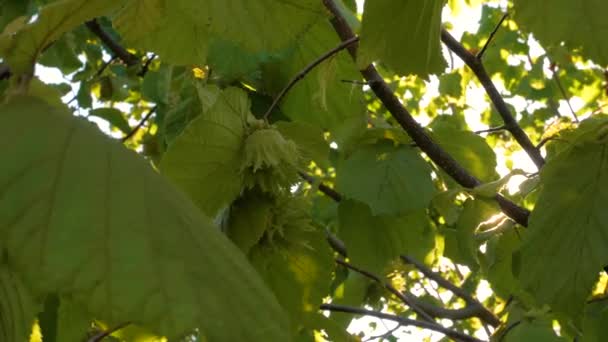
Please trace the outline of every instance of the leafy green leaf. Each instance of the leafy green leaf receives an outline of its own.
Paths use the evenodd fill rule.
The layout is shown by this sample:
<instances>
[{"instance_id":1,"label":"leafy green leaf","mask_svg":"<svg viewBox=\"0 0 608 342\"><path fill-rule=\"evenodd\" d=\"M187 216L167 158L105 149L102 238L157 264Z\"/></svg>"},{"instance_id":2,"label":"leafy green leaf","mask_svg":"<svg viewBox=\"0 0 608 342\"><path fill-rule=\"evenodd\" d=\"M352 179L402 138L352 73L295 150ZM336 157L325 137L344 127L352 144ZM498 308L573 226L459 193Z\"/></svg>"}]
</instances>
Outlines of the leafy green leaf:
<instances>
[{"instance_id":1,"label":"leafy green leaf","mask_svg":"<svg viewBox=\"0 0 608 342\"><path fill-rule=\"evenodd\" d=\"M488 281L492 284L492 288L495 293L503 298L508 298L514 294L521 295L521 288L518 281L513 274L512 267L512 261L513 253L518 249L522 242L521 232L512 229L500 235L489 240L486 249L486 255L487 261L486 272Z\"/></svg>"},{"instance_id":2,"label":"leafy green leaf","mask_svg":"<svg viewBox=\"0 0 608 342\"><path fill-rule=\"evenodd\" d=\"M608 323L608 311L606 308L606 301L600 300L586 305L582 328L583 333L579 340L582 342L600 342L604 340L606 332L606 327Z\"/></svg>"},{"instance_id":3,"label":"leafy green leaf","mask_svg":"<svg viewBox=\"0 0 608 342\"><path fill-rule=\"evenodd\" d=\"M469 131L455 129L447 124L439 124L433 126L433 136L441 146L461 164L466 169L474 176L485 182L495 180L499 177L496 171L496 155L485 139Z\"/></svg>"},{"instance_id":4,"label":"leafy green leaf","mask_svg":"<svg viewBox=\"0 0 608 342\"><path fill-rule=\"evenodd\" d=\"M361 33L361 44L357 58L358 68L363 68L378 59L384 62L398 73L403 75L414 74L425 77L432 73L441 73L445 67L445 62L442 58L440 41L441 13L445 0L375 0L365 2Z\"/></svg>"},{"instance_id":5,"label":"leafy green leaf","mask_svg":"<svg viewBox=\"0 0 608 342\"><path fill-rule=\"evenodd\" d=\"M516 326L506 334L502 340L505 342L565 342L569 340L556 334L549 322L542 323L544 322L531 321L533 322L525 321Z\"/></svg>"},{"instance_id":6,"label":"leafy green leaf","mask_svg":"<svg viewBox=\"0 0 608 342\"><path fill-rule=\"evenodd\" d=\"M608 155L605 151L608 147L604 124L603 129L591 130L573 140L570 146L557 155L546 164L541 173L541 191L535 208L530 217L529 233L520 251L518 268L519 278L526 289L530 291L541 304L549 304L555 311L572 315L580 314L584 304L600 271L608 259L608 251L605 247L608 243L608 213L605 208L608 198Z\"/></svg>"},{"instance_id":7,"label":"leafy green leaf","mask_svg":"<svg viewBox=\"0 0 608 342\"><path fill-rule=\"evenodd\" d=\"M423 209L428 206L434 194L435 190L430 174L430 168L414 148L407 146L396 147L389 143L380 143L380 144L364 146L355 151L348 159L339 166L337 178L339 191L346 197L366 203L370 206L374 215L385 214L398 214Z\"/></svg>"},{"instance_id":8,"label":"leafy green leaf","mask_svg":"<svg viewBox=\"0 0 608 342\"><path fill-rule=\"evenodd\" d=\"M303 158L307 161L313 161L323 168L329 164L329 146L327 142L323 137L323 132L320 128L301 122L291 122L281 121L274 124L279 132L286 138L295 142Z\"/></svg>"},{"instance_id":9,"label":"leafy green leaf","mask_svg":"<svg viewBox=\"0 0 608 342\"><path fill-rule=\"evenodd\" d=\"M227 234L234 244L238 246L243 252L247 254L253 246L259 242L265 233L272 218L271 210L273 205L272 200L265 195L254 192L250 192L237 200L232 204L230 212L230 219Z\"/></svg>"},{"instance_id":10,"label":"leafy green leaf","mask_svg":"<svg viewBox=\"0 0 608 342\"><path fill-rule=\"evenodd\" d=\"M89 116L99 117L109 122L112 126L116 127L122 131L123 133L127 134L132 130L128 122L123 113L119 109L113 108L98 108L90 111Z\"/></svg>"},{"instance_id":11,"label":"leafy green leaf","mask_svg":"<svg viewBox=\"0 0 608 342\"><path fill-rule=\"evenodd\" d=\"M608 46L604 37L608 32L608 23L603 16L608 10L608 2L595 0L584 0L574 1L562 0L553 2L549 7L544 0L514 0L515 19L525 29L532 32L537 39L545 46L559 46L563 41L569 50L574 50L581 47L583 55L604 66L608 65ZM558 26L554 23L563 23Z\"/></svg>"},{"instance_id":12,"label":"leafy green leaf","mask_svg":"<svg viewBox=\"0 0 608 342\"><path fill-rule=\"evenodd\" d=\"M121 4L125 0L62 0L47 5L40 9L36 20L21 27L15 32L4 32L0 37L0 53L7 61L11 67L12 72L18 74L31 72L37 58L46 47L65 33L86 21L106 14Z\"/></svg>"},{"instance_id":13,"label":"leafy green leaf","mask_svg":"<svg viewBox=\"0 0 608 342\"><path fill-rule=\"evenodd\" d=\"M210 109L192 121L185 130L175 141L165 154L161 162L161 171L177 184L182 190L186 192L203 211L211 216L237 198L241 191L243 176L240 171L241 161L243 157L243 144L245 137L245 125L249 110L249 101L245 92L236 88L229 88L221 93Z\"/></svg>"},{"instance_id":14,"label":"leafy green leaf","mask_svg":"<svg viewBox=\"0 0 608 342\"><path fill-rule=\"evenodd\" d=\"M108 322L141 324L172 339L197 328L211 341L231 341L247 339L272 340L288 340L287 324L279 305L241 253L181 192L177 191L141 158L105 136L85 120L73 117L63 110L48 106L33 97L17 97L13 102L0 108L0 158L4 161L0 175L0 240L12 265L37 294L56 293L60 296L68 296L97 318Z\"/></svg>"},{"instance_id":15,"label":"leafy green leaf","mask_svg":"<svg viewBox=\"0 0 608 342\"><path fill-rule=\"evenodd\" d=\"M8 269L6 265L0 265L0 290L2 294L0 297L0 339L3 341L26 341L30 335L34 321L38 312L41 308L41 305L30 291L16 274Z\"/></svg>"},{"instance_id":16,"label":"leafy green leaf","mask_svg":"<svg viewBox=\"0 0 608 342\"><path fill-rule=\"evenodd\" d=\"M326 241L324 233L311 225L307 200L299 197L277 199L276 203L272 210L272 219L267 226L265 237L255 246L251 250L249 254L251 262L274 292L277 298L283 307L290 315L295 332L301 326L303 317L316 313L323 299L329 292L330 275L334 267L332 253Z\"/></svg>"},{"instance_id":17,"label":"leafy green leaf","mask_svg":"<svg viewBox=\"0 0 608 342\"><path fill-rule=\"evenodd\" d=\"M295 122L304 122L332 132L332 139L340 143L354 136L365 128L365 110L361 86L342 82L341 79L352 80L359 80L361 77L347 52L343 51L324 63L333 63L331 68L316 68L290 90L280 106L283 113ZM273 94L278 94L292 78L298 74L306 66L331 49L338 45L339 41L330 24L324 20L320 20L311 27L280 56L265 63L263 67L264 89Z\"/></svg>"},{"instance_id":18,"label":"leafy green leaf","mask_svg":"<svg viewBox=\"0 0 608 342\"><path fill-rule=\"evenodd\" d=\"M463 210L454 228L446 228L445 232L447 235L446 240L445 255L457 263L466 265L473 269L478 269L478 253L479 243L475 238L475 232L482 223L500 212L500 210L494 201L482 199L468 199L464 204Z\"/></svg>"},{"instance_id":19,"label":"leafy green leaf","mask_svg":"<svg viewBox=\"0 0 608 342\"><path fill-rule=\"evenodd\" d=\"M367 270L382 271L393 260L397 258L402 254L407 254L423 261L435 247L434 232L430 226L424 210L419 210L400 217L380 216L373 216L369 207L364 204L354 201L342 201L339 206L339 222L340 228L339 235L346 245L349 257L355 265Z\"/></svg>"},{"instance_id":20,"label":"leafy green leaf","mask_svg":"<svg viewBox=\"0 0 608 342\"><path fill-rule=\"evenodd\" d=\"M176 64L204 64L208 53L211 40L216 37L222 40L234 41L250 52L273 51L286 47L292 38L300 33L316 20L322 17L321 3L314 0L303 0L296 3L272 0L263 0L252 3L246 0L232 0L228 3L223 0L210 0L206 1L182 0L165 1L161 0L129 0L114 22L118 30L128 44L147 50L154 51L167 61ZM273 19L269 26L269 18Z\"/></svg>"}]
</instances>

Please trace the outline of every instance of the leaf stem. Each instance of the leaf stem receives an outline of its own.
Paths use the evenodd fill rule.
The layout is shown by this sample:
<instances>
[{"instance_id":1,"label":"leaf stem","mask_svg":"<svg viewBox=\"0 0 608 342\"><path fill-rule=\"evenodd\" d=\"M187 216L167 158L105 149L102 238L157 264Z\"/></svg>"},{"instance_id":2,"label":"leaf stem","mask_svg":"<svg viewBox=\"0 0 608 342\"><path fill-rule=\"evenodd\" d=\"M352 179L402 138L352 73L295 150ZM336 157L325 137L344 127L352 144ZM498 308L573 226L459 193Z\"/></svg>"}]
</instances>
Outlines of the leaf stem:
<instances>
[{"instance_id":1,"label":"leaf stem","mask_svg":"<svg viewBox=\"0 0 608 342\"><path fill-rule=\"evenodd\" d=\"M323 62L354 43L358 42L359 38L356 36L354 36L342 42L337 46L328 51L305 67L292 78L289 82L280 92L276 97L264 115L264 119L267 119L271 113L278 105L283 98L295 84L301 80L310 72L317 66Z\"/></svg>"}]
</instances>

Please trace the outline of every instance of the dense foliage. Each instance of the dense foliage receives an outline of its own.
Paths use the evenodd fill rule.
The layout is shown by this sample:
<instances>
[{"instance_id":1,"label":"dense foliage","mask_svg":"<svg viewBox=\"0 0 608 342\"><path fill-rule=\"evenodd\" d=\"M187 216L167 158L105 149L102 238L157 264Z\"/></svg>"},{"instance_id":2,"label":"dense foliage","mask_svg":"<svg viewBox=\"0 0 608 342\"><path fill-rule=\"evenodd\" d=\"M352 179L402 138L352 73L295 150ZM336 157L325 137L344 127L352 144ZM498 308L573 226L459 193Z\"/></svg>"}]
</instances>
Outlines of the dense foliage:
<instances>
[{"instance_id":1,"label":"dense foliage","mask_svg":"<svg viewBox=\"0 0 608 342\"><path fill-rule=\"evenodd\" d=\"M428 338L462 341L605 341L608 330L608 177L608 26L606 1L473 0L0 0L0 341L303 341L420 340ZM61 73L62 82L48 82L50 72Z\"/></svg>"}]
</instances>

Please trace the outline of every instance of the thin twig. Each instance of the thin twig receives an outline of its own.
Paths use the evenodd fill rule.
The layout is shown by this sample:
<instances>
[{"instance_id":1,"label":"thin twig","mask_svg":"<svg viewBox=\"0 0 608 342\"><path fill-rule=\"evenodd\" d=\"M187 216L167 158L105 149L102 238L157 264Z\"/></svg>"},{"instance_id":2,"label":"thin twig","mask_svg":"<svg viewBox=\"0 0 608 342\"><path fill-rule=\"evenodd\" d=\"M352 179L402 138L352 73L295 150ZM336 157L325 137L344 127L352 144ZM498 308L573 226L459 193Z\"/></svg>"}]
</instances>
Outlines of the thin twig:
<instances>
[{"instance_id":1,"label":"thin twig","mask_svg":"<svg viewBox=\"0 0 608 342\"><path fill-rule=\"evenodd\" d=\"M337 192L337 191L325 184L321 183L319 183L317 187L318 187L319 192L320 191L332 199L336 202L341 202L342 198L341 194ZM298 173L300 176L302 178L310 184L314 186L317 182L314 177L304 172L299 171Z\"/></svg>"},{"instance_id":2,"label":"thin twig","mask_svg":"<svg viewBox=\"0 0 608 342\"><path fill-rule=\"evenodd\" d=\"M107 337L116 332L126 327L131 324L130 322L126 322L119 325L113 328L99 333L89 339L88 342L99 342L106 337Z\"/></svg>"},{"instance_id":3,"label":"thin twig","mask_svg":"<svg viewBox=\"0 0 608 342\"><path fill-rule=\"evenodd\" d=\"M509 15L508 13L505 13L502 17L498 24L497 24L482 48L475 57L479 60L481 60L483 56L489 45L498 31L504 21Z\"/></svg>"},{"instance_id":4,"label":"thin twig","mask_svg":"<svg viewBox=\"0 0 608 342\"><path fill-rule=\"evenodd\" d=\"M104 44L107 48L111 50L113 54L119 58L128 66L132 66L139 63L139 59L134 55L127 51L124 47L114 40L114 38L107 33L101 26L95 18L85 24L89 30L97 36Z\"/></svg>"},{"instance_id":5,"label":"thin twig","mask_svg":"<svg viewBox=\"0 0 608 342\"><path fill-rule=\"evenodd\" d=\"M354 307L334 304L322 304L320 307L321 310L325 310L333 312L338 312L369 316L375 317L380 319L384 319L396 322L404 326L413 326L442 333L456 340L468 342L483 342L483 341L474 337L442 326L437 323L414 320L391 314Z\"/></svg>"},{"instance_id":6,"label":"thin twig","mask_svg":"<svg viewBox=\"0 0 608 342\"><path fill-rule=\"evenodd\" d=\"M397 122L408 134L416 144L436 165L442 169L464 188L474 188L482 183L473 176L439 145L433 141L427 133L413 117L409 111L403 106L399 99L393 92L372 64L360 71L374 93ZM323 0L324 5L334 16L331 21L335 30L343 41L348 41L356 36L342 14L340 9L333 0ZM530 212L498 194L495 198L505 214L520 224L526 227ZM357 44L351 44L346 48L354 59L357 54Z\"/></svg>"},{"instance_id":7,"label":"thin twig","mask_svg":"<svg viewBox=\"0 0 608 342\"><path fill-rule=\"evenodd\" d=\"M2 80L10 78L11 74L10 67L6 64L2 63L4 64L0 64L0 80Z\"/></svg>"},{"instance_id":8,"label":"thin twig","mask_svg":"<svg viewBox=\"0 0 608 342\"><path fill-rule=\"evenodd\" d=\"M137 75L141 77L144 77L147 73L151 64L157 56L156 54L152 54L146 61L141 70Z\"/></svg>"},{"instance_id":9,"label":"thin twig","mask_svg":"<svg viewBox=\"0 0 608 342\"><path fill-rule=\"evenodd\" d=\"M500 320L490 311L484 307L482 303L475 299L470 294L459 287L453 284L444 278L439 274L433 271L425 265L408 256L402 255L401 258L405 263L414 265L417 269L427 277L435 281L436 283L444 288L449 290L457 296L463 299L469 306L476 307L479 309L478 317L494 326L500 325Z\"/></svg>"},{"instance_id":10,"label":"thin twig","mask_svg":"<svg viewBox=\"0 0 608 342\"><path fill-rule=\"evenodd\" d=\"M380 280L380 278L367 271L358 268L339 259L336 262L377 282L385 286L389 291L395 295L416 312L424 316L438 317L459 320L474 317L478 317L483 321L493 326L497 326L501 323L496 317L488 314L489 311L478 302L478 305L468 305L463 309L448 309L436 307L414 299L410 296L403 294L387 283ZM327 232L327 239L333 250L344 257L347 257L347 250L343 242L337 237L329 232ZM322 187L320 183L319 190L337 202L343 196L334 190L326 186ZM314 185L315 181L314 178L306 173L300 172L300 176L308 182ZM428 315L421 313L425 311ZM421 312L416 311L418 308Z\"/></svg>"},{"instance_id":11,"label":"thin twig","mask_svg":"<svg viewBox=\"0 0 608 342\"><path fill-rule=\"evenodd\" d=\"M503 126L495 127L482 130L474 131L475 134L494 133L499 132L506 130L506 128L503 124Z\"/></svg>"},{"instance_id":12,"label":"thin twig","mask_svg":"<svg viewBox=\"0 0 608 342\"><path fill-rule=\"evenodd\" d=\"M558 87L559 90L562 96L566 102L575 122L578 123L580 122L578 117L571 104L570 99L559 78L558 71L554 69L553 72L553 79Z\"/></svg>"},{"instance_id":13,"label":"thin twig","mask_svg":"<svg viewBox=\"0 0 608 342\"><path fill-rule=\"evenodd\" d=\"M395 327L389 330L385 333L378 335L374 336L370 336L370 337L362 341L363 342L378 341L382 341L382 339L387 338L385 337L391 336L402 326L401 324L397 324ZM388 329L386 326L386 325L383 326Z\"/></svg>"},{"instance_id":14,"label":"thin twig","mask_svg":"<svg viewBox=\"0 0 608 342\"><path fill-rule=\"evenodd\" d=\"M540 152L533 144L530 139L517 122L511 111L489 76L482 62L444 29L441 30L441 40L447 47L462 59L465 63L475 74L487 93L497 111L503 120L505 129L509 131L511 134L532 160L540 171L545 161Z\"/></svg>"},{"instance_id":15,"label":"thin twig","mask_svg":"<svg viewBox=\"0 0 608 342\"><path fill-rule=\"evenodd\" d=\"M127 141L136 134L156 111L158 106L154 106L153 108L148 111L148 112L142 119L128 134L124 136L121 140L123 143Z\"/></svg>"},{"instance_id":16,"label":"thin twig","mask_svg":"<svg viewBox=\"0 0 608 342\"><path fill-rule=\"evenodd\" d=\"M369 83L364 81L355 80L341 79L343 80L339 80L344 83L348 83L360 85L366 85Z\"/></svg>"},{"instance_id":17,"label":"thin twig","mask_svg":"<svg viewBox=\"0 0 608 342\"><path fill-rule=\"evenodd\" d=\"M334 55L343 50L349 46L359 41L359 37L355 36L345 41L341 42L338 46L328 51L301 70L297 75L292 78L289 82L281 91L276 97L273 102L264 115L264 118L267 119L271 113L276 107L282 99L297 82L301 80L311 71L317 66Z\"/></svg>"},{"instance_id":18,"label":"thin twig","mask_svg":"<svg viewBox=\"0 0 608 342\"><path fill-rule=\"evenodd\" d=\"M379 277L372 273L365 270L359 268L343 260L336 259L336 263L343 266L368 278L372 280L386 288L387 290L398 298L420 316L427 321L434 322L434 318L427 313L410 296L401 292L394 287L386 281L384 281Z\"/></svg>"}]
</instances>

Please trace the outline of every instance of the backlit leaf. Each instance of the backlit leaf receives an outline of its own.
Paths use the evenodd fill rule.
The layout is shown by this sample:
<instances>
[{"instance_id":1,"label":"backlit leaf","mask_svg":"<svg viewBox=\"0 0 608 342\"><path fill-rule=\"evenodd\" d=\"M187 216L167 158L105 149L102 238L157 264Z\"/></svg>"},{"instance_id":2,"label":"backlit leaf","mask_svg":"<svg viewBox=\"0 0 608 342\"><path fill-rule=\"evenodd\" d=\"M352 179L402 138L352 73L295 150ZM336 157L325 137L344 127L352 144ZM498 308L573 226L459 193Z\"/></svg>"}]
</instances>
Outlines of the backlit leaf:
<instances>
[{"instance_id":1,"label":"backlit leaf","mask_svg":"<svg viewBox=\"0 0 608 342\"><path fill-rule=\"evenodd\" d=\"M93 125L62 110L48 106L34 98L19 98L0 108L0 156L3 161L0 176L0 240L11 264L37 294L56 293L61 296L68 296L94 316L108 322L141 324L171 339L198 328L211 341L265 340L288 340L287 323L277 302L237 248L180 192L176 190L141 158L101 133Z\"/></svg>"},{"instance_id":2,"label":"backlit leaf","mask_svg":"<svg viewBox=\"0 0 608 342\"><path fill-rule=\"evenodd\" d=\"M374 145L362 146L340 165L337 178L339 191L345 196L368 204L371 208L374 215L383 214L396 214L423 209L428 206L435 191L430 174L430 168L414 148L407 146L396 147L389 143L382 143Z\"/></svg>"},{"instance_id":3,"label":"backlit leaf","mask_svg":"<svg viewBox=\"0 0 608 342\"><path fill-rule=\"evenodd\" d=\"M441 13L445 0L375 0L365 2L361 33L361 44L357 62L359 67L363 68L378 59L385 63L396 72L403 75L414 74L425 77L429 74L442 72L445 66L445 62L441 53L440 37L441 21Z\"/></svg>"},{"instance_id":4,"label":"backlit leaf","mask_svg":"<svg viewBox=\"0 0 608 342\"><path fill-rule=\"evenodd\" d=\"M608 23L603 15L608 11L608 2L601 0L583 0L575 1L561 0L557 1L535 0L514 0L515 19L525 29L533 33L535 38L547 46L559 46L563 41L568 49L574 50L581 47L583 55L604 66L608 65L608 46L605 41L608 33Z\"/></svg>"},{"instance_id":5,"label":"backlit leaf","mask_svg":"<svg viewBox=\"0 0 608 342\"><path fill-rule=\"evenodd\" d=\"M240 171L241 162L243 158L243 144L245 137L245 124L247 116L251 115L249 111L249 103L246 93L236 88L230 88L221 93L210 109L192 121L185 130L174 142L162 159L160 169L166 175L188 194L208 215L213 216L221 209L237 198L241 190L243 177Z\"/></svg>"},{"instance_id":6,"label":"backlit leaf","mask_svg":"<svg viewBox=\"0 0 608 342\"><path fill-rule=\"evenodd\" d=\"M580 313L596 279L608 259L608 251L605 247L608 243L608 211L604 210L608 199L608 160L606 134L608 122L604 118L604 124L598 128L592 120L594 130L587 130L584 122L580 130L587 133L570 142L568 147L550 160L541 172L541 191L535 208L530 217L529 233L520 251L518 268L519 277L526 290L530 291L541 304L549 304L555 311L575 315Z\"/></svg>"},{"instance_id":7,"label":"backlit leaf","mask_svg":"<svg viewBox=\"0 0 608 342\"><path fill-rule=\"evenodd\" d=\"M402 254L407 254L423 261L435 246L434 233L428 223L425 211L421 210L399 217L373 216L370 210L366 205L353 201L345 201L340 203L339 210L339 222L340 228L339 235L346 245L349 257L355 265L367 270L382 271L393 260L397 258Z\"/></svg>"},{"instance_id":8,"label":"backlit leaf","mask_svg":"<svg viewBox=\"0 0 608 342\"><path fill-rule=\"evenodd\" d=\"M22 27L16 32L4 32L0 37L0 53L8 62L14 73L29 73L39 55L46 47L65 33L88 20L104 15L122 4L126 0L62 0L47 5L40 10L36 20Z\"/></svg>"}]
</instances>

